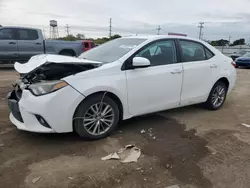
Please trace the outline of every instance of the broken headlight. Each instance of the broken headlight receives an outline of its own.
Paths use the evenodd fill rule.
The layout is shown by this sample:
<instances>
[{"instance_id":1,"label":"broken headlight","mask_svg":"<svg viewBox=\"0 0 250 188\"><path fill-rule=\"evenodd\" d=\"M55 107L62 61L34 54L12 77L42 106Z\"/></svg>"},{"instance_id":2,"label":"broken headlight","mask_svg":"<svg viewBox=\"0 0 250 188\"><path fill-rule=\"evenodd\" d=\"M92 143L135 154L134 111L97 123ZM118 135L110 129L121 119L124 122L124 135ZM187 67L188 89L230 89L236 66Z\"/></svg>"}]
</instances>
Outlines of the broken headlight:
<instances>
[{"instance_id":1,"label":"broken headlight","mask_svg":"<svg viewBox=\"0 0 250 188\"><path fill-rule=\"evenodd\" d=\"M64 81L45 81L47 82L42 82L30 85L28 88L34 95L38 96L47 94L58 90L68 85L68 83Z\"/></svg>"}]
</instances>

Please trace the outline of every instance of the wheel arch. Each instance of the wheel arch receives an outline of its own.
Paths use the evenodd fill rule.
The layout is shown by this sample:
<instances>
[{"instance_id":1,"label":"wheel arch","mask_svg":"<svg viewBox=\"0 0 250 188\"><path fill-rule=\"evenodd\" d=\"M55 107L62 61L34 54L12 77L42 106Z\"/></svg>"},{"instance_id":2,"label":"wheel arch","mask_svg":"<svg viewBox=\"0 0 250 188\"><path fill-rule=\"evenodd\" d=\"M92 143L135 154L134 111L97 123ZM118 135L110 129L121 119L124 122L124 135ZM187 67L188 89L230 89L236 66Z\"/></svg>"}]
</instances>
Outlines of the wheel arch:
<instances>
[{"instance_id":1,"label":"wheel arch","mask_svg":"<svg viewBox=\"0 0 250 188\"><path fill-rule=\"evenodd\" d=\"M76 56L76 52L72 49L61 49L59 52L59 54L67 53L67 52L71 54L72 56Z\"/></svg>"},{"instance_id":2,"label":"wheel arch","mask_svg":"<svg viewBox=\"0 0 250 188\"><path fill-rule=\"evenodd\" d=\"M223 77L222 77L216 81L214 85L220 81L226 84L227 88L229 88L230 84L229 80L227 79L229 78Z\"/></svg>"},{"instance_id":3,"label":"wheel arch","mask_svg":"<svg viewBox=\"0 0 250 188\"><path fill-rule=\"evenodd\" d=\"M117 105L119 110L119 120L123 120L124 107L119 97L112 92L108 91L97 91L99 92L95 92L91 94L90 94L83 99L78 105L75 110L73 117L75 117L75 115L78 109L82 102L95 95L104 95L104 93L106 97L107 96L114 100L114 101Z\"/></svg>"},{"instance_id":4,"label":"wheel arch","mask_svg":"<svg viewBox=\"0 0 250 188\"><path fill-rule=\"evenodd\" d=\"M217 82L221 81L226 84L226 85L229 90L230 83L228 78L226 77L222 77L218 79L217 79L212 86L208 92L206 98L205 98L207 102L207 100L212 90L216 83L219 83Z\"/></svg>"}]
</instances>

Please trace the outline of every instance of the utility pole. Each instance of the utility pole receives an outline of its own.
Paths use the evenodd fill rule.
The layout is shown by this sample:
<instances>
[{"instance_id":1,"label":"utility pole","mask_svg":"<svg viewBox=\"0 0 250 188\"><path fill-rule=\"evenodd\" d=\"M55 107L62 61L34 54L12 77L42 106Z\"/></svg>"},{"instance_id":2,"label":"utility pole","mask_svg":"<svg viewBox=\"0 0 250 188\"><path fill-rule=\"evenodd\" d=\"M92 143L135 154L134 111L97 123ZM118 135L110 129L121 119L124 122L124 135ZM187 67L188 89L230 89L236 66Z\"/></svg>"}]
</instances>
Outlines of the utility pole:
<instances>
[{"instance_id":1,"label":"utility pole","mask_svg":"<svg viewBox=\"0 0 250 188\"><path fill-rule=\"evenodd\" d=\"M46 39L46 33L44 28L43 30L43 34L45 39Z\"/></svg>"},{"instance_id":2,"label":"utility pole","mask_svg":"<svg viewBox=\"0 0 250 188\"><path fill-rule=\"evenodd\" d=\"M68 37L70 32L70 26L69 28L68 23L65 27L67 35Z\"/></svg>"},{"instance_id":3,"label":"utility pole","mask_svg":"<svg viewBox=\"0 0 250 188\"><path fill-rule=\"evenodd\" d=\"M109 38L111 38L112 34L112 18L110 18L109 25Z\"/></svg>"},{"instance_id":4,"label":"utility pole","mask_svg":"<svg viewBox=\"0 0 250 188\"><path fill-rule=\"evenodd\" d=\"M160 24L156 30L157 30L157 35L160 35L160 31L161 29Z\"/></svg>"},{"instance_id":5,"label":"utility pole","mask_svg":"<svg viewBox=\"0 0 250 188\"><path fill-rule=\"evenodd\" d=\"M199 22L199 27L198 25L199 31L199 39L202 40L203 31L202 33L202 31L204 27L203 24L204 26L205 22Z\"/></svg>"},{"instance_id":6,"label":"utility pole","mask_svg":"<svg viewBox=\"0 0 250 188\"><path fill-rule=\"evenodd\" d=\"M229 36L229 46L231 43L231 36Z\"/></svg>"}]
</instances>

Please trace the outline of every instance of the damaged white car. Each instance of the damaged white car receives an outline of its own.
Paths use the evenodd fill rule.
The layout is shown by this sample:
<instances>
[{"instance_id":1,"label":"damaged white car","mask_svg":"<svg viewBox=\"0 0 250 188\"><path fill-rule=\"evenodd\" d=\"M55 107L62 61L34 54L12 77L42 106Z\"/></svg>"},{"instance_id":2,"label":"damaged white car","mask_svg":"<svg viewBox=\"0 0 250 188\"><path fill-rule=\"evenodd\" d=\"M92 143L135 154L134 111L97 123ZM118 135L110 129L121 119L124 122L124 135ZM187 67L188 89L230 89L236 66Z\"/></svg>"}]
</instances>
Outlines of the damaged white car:
<instances>
[{"instance_id":1,"label":"damaged white car","mask_svg":"<svg viewBox=\"0 0 250 188\"><path fill-rule=\"evenodd\" d=\"M175 36L151 36L149 37L130 37L117 39L102 45L84 53L78 58L55 55L42 55L34 56L26 64L15 63L14 67L20 73L21 77L15 84L15 89L8 96L9 107L11 111L10 116L11 122L19 129L27 131L45 133L62 133L75 131L81 136L88 139L99 139L107 136L115 129L119 121L136 116L173 108L200 103L204 103L207 108L214 110L221 108L228 94L232 89L235 83L236 73L232 60L222 54L216 49L204 42L185 37Z\"/></svg>"}]
</instances>

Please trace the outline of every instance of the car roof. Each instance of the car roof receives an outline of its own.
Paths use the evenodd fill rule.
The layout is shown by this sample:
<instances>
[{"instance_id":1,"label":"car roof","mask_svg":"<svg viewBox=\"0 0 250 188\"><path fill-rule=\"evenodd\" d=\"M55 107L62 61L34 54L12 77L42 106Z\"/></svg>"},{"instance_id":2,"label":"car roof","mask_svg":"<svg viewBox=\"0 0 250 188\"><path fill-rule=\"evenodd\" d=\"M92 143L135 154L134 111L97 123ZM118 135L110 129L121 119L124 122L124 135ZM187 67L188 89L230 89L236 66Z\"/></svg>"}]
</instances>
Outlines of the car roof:
<instances>
[{"instance_id":1,"label":"car roof","mask_svg":"<svg viewBox=\"0 0 250 188\"><path fill-rule=\"evenodd\" d=\"M17 29L32 29L37 30L37 28L28 27L16 26L4 26L0 27L1 28L9 28L14 29L12 28Z\"/></svg>"},{"instance_id":2,"label":"car roof","mask_svg":"<svg viewBox=\"0 0 250 188\"><path fill-rule=\"evenodd\" d=\"M183 39L195 41L200 42L204 42L198 39L193 38L184 36L172 35L137 35L139 36L134 36L122 37L125 38L132 38L137 39L135 38L142 39L150 40L165 39Z\"/></svg>"}]
</instances>

